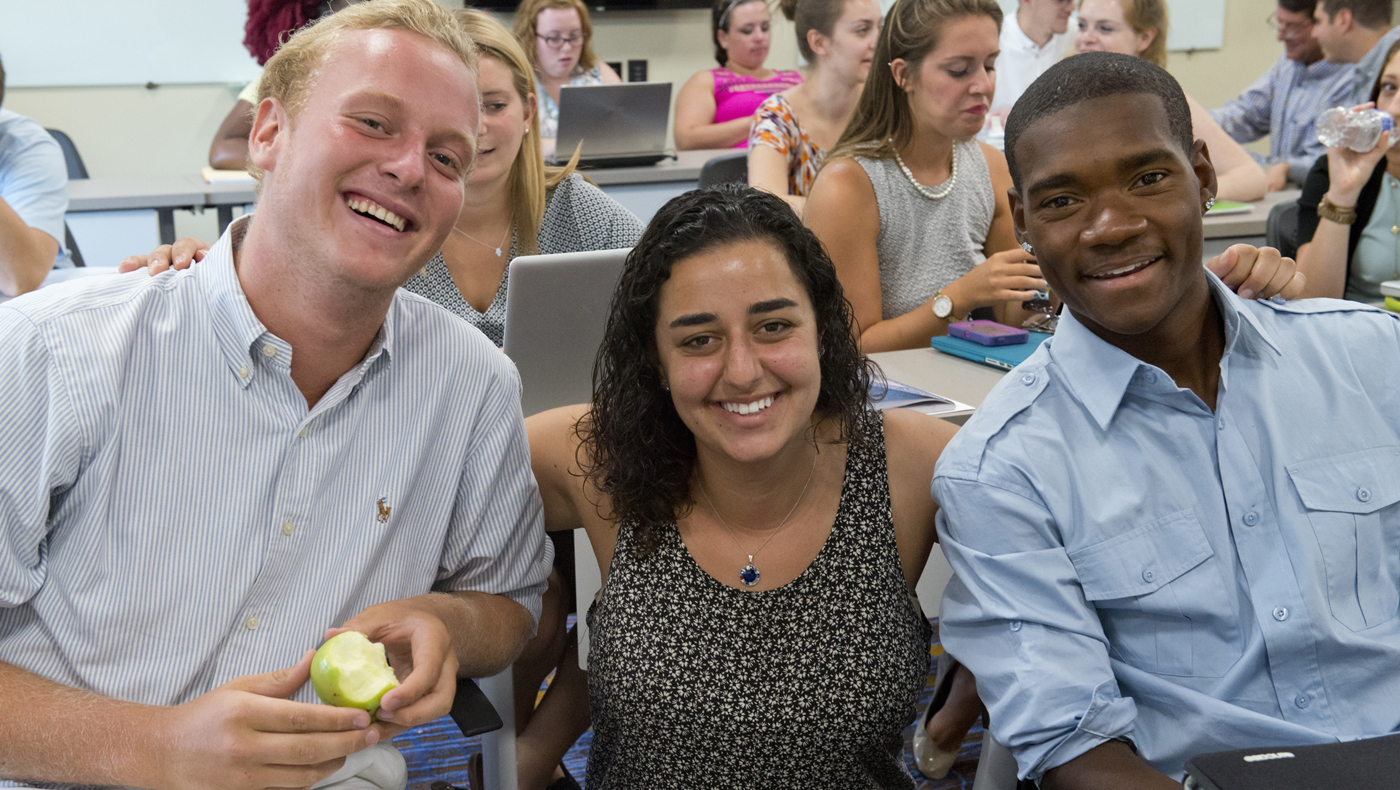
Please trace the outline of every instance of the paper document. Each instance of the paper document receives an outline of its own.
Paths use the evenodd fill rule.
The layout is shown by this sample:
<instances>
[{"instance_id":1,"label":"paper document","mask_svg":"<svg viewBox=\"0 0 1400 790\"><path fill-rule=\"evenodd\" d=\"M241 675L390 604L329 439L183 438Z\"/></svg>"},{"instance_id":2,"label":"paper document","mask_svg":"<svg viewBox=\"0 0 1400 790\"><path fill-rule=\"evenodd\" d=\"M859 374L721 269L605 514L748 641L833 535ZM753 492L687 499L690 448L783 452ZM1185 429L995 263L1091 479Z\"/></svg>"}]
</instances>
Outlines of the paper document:
<instances>
[{"instance_id":1,"label":"paper document","mask_svg":"<svg viewBox=\"0 0 1400 790\"><path fill-rule=\"evenodd\" d=\"M242 183L251 184L255 183L253 176L244 170L219 170L206 166L201 169L201 174L206 183Z\"/></svg>"},{"instance_id":2,"label":"paper document","mask_svg":"<svg viewBox=\"0 0 1400 790\"><path fill-rule=\"evenodd\" d=\"M879 410L891 408L911 408L926 414L936 414L942 412L957 410L961 405L947 398L894 381L875 379L871 384L869 394L872 404Z\"/></svg>"}]
</instances>

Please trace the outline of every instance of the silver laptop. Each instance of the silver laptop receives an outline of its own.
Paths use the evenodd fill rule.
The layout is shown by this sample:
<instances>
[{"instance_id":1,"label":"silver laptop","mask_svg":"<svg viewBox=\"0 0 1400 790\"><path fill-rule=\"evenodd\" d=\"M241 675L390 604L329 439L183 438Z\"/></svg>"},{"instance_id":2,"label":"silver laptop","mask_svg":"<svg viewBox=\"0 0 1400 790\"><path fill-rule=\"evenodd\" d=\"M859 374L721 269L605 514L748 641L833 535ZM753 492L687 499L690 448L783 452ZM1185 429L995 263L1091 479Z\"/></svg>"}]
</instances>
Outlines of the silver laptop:
<instances>
[{"instance_id":1,"label":"silver laptop","mask_svg":"<svg viewBox=\"0 0 1400 790\"><path fill-rule=\"evenodd\" d=\"M630 248L612 250L517 257L510 263L503 342L503 349L518 368L522 382L522 409L525 417L552 408L591 401L593 363L602 340L615 286Z\"/></svg>"},{"instance_id":2,"label":"silver laptop","mask_svg":"<svg viewBox=\"0 0 1400 790\"><path fill-rule=\"evenodd\" d=\"M586 86L566 86L561 89L555 153L556 160L567 161L577 146L582 143L580 164L589 167L611 167L652 165L666 157L666 136L672 83L647 83Z\"/></svg>"}]
</instances>

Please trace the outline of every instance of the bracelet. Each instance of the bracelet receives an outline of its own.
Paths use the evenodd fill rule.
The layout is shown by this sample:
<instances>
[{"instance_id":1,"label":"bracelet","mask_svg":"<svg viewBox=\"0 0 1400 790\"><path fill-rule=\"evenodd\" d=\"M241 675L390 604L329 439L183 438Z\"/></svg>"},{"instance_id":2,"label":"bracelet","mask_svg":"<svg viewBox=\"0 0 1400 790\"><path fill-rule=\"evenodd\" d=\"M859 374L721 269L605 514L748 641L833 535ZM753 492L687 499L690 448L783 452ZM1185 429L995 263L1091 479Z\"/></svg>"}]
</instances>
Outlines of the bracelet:
<instances>
[{"instance_id":1,"label":"bracelet","mask_svg":"<svg viewBox=\"0 0 1400 790\"><path fill-rule=\"evenodd\" d=\"M1317 208L1318 216L1338 224L1345 225L1354 224L1357 218L1357 212L1355 206L1349 207L1340 207L1333 203L1324 195Z\"/></svg>"}]
</instances>

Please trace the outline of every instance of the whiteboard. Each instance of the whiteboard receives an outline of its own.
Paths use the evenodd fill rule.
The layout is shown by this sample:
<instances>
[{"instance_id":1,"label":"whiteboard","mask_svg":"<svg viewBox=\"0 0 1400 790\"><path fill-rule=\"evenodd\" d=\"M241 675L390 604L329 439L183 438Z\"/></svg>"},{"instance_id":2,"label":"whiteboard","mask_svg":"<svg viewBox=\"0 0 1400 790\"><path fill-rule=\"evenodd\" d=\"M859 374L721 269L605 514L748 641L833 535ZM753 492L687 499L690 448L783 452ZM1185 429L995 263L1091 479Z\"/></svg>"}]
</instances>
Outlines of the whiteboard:
<instances>
[{"instance_id":1,"label":"whiteboard","mask_svg":"<svg viewBox=\"0 0 1400 790\"><path fill-rule=\"evenodd\" d=\"M247 83L261 70L242 44L247 13L245 0L0 0L0 50L9 86L134 85L180 83Z\"/></svg>"},{"instance_id":2,"label":"whiteboard","mask_svg":"<svg viewBox=\"0 0 1400 790\"><path fill-rule=\"evenodd\" d=\"M1169 50L1176 51L1195 49L1220 49L1223 45L1223 37L1225 13L1224 0L1167 0L1168 12L1168 29L1167 46ZM1019 4L1018 0L997 0L1005 16L1004 24L1014 24L1015 15ZM882 9L887 11L893 0L882 0ZM1073 32L1077 29L1075 19L1071 18L1069 30Z\"/></svg>"}]
</instances>

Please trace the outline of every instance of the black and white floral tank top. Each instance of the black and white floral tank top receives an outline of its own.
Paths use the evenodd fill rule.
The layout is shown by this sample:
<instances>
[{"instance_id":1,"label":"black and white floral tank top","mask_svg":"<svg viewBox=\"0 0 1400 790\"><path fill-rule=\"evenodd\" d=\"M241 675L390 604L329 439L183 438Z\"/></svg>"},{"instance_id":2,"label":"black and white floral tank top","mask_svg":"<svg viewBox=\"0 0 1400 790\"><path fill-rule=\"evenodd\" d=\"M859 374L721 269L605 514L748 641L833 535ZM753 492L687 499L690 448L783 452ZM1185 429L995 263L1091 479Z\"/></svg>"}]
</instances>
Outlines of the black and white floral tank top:
<instances>
[{"instance_id":1,"label":"black and white floral tank top","mask_svg":"<svg viewBox=\"0 0 1400 790\"><path fill-rule=\"evenodd\" d=\"M931 628L909 596L900 564L892 522L882 422L876 413L865 446L849 450L839 507L830 536L810 566L793 582L771 591L745 592L719 583L695 563L672 524L660 530L658 550L641 558L633 530L621 526L607 586L588 614L591 631L589 682L594 731L587 773L589 790L713 787L812 788L914 788L904 763L902 731L913 719L928 670Z\"/></svg>"}]
</instances>

